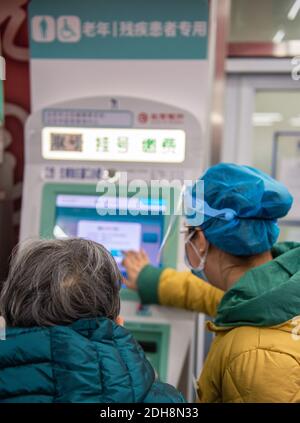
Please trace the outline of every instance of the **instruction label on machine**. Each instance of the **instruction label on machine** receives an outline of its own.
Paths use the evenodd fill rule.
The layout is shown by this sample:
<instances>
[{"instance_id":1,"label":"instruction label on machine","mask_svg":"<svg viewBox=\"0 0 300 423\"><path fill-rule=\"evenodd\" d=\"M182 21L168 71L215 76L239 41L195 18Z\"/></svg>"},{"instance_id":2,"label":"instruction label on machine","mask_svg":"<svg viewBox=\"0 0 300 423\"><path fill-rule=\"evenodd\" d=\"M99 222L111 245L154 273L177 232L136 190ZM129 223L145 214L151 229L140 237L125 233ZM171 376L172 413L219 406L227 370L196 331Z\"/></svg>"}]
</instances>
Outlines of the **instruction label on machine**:
<instances>
[{"instance_id":1,"label":"instruction label on machine","mask_svg":"<svg viewBox=\"0 0 300 423\"><path fill-rule=\"evenodd\" d=\"M84 160L118 161L133 162L180 163L184 161L185 157L185 131L177 129L172 130L136 129L115 129L93 128L51 128L45 127L42 132L42 152L43 158L51 160Z\"/></svg>"}]
</instances>

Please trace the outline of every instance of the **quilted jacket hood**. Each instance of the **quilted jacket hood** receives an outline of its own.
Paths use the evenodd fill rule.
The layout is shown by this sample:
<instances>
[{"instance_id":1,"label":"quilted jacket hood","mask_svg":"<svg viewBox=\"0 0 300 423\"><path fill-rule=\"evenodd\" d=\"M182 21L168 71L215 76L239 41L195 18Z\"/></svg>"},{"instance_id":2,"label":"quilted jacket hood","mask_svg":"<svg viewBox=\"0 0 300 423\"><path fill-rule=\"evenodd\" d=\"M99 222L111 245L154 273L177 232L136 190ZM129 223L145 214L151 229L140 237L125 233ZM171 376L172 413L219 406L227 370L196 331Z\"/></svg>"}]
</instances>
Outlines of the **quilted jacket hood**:
<instances>
[{"instance_id":1,"label":"quilted jacket hood","mask_svg":"<svg viewBox=\"0 0 300 423\"><path fill-rule=\"evenodd\" d=\"M247 326L273 326L281 324L300 314L300 244L296 243L279 243L272 249L273 260L261 266L254 268L246 273L234 286L225 293L218 308L215 323L218 326L229 326L231 327L249 325Z\"/></svg>"}]
</instances>

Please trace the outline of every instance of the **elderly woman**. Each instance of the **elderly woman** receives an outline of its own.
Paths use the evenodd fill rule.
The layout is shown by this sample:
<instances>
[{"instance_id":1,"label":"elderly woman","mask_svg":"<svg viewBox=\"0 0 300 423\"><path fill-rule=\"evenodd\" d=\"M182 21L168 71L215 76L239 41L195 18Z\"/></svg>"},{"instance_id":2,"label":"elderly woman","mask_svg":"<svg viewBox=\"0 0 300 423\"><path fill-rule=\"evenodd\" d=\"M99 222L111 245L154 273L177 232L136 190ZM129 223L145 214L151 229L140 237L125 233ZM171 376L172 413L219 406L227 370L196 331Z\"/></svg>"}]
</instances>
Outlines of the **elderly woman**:
<instances>
[{"instance_id":1,"label":"elderly woman","mask_svg":"<svg viewBox=\"0 0 300 423\"><path fill-rule=\"evenodd\" d=\"M0 302L1 315L5 318L7 326L6 341L0 341L0 402L53 402L57 403L84 402L100 403L121 402L183 402L182 396L172 387L156 380L155 373L142 350L130 334L118 322L120 303L119 293L121 277L116 263L103 246L81 239L71 239L58 241L35 241L24 246L12 261L8 278L5 282L1 293Z\"/></svg>"},{"instance_id":2,"label":"elderly woman","mask_svg":"<svg viewBox=\"0 0 300 423\"><path fill-rule=\"evenodd\" d=\"M145 253L128 252L124 260L128 275L128 287L137 289L144 303L154 303L203 312L215 318L214 323L208 322L208 328L216 334L198 384L198 393L200 402L300 402L300 344L298 332L300 325L300 304L300 244L292 243L275 244L279 234L277 219L286 215L292 204L292 198L285 187L267 175L253 168L231 164L220 164L210 168L201 178L204 182L204 202L198 204L203 223L199 226L193 226L193 219L187 218L186 261L192 272L180 272L166 268L159 269L151 267Z\"/></svg>"}]
</instances>

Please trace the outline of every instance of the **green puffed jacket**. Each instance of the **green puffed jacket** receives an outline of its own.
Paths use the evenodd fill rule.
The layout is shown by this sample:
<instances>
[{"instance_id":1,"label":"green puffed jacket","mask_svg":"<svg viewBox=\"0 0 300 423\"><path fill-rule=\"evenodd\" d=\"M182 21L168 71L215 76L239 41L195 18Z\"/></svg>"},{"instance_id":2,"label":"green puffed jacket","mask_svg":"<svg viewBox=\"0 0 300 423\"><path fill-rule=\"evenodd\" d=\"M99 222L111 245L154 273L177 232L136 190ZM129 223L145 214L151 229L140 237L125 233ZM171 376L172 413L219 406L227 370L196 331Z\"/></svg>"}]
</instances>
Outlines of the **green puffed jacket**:
<instances>
[{"instance_id":1,"label":"green puffed jacket","mask_svg":"<svg viewBox=\"0 0 300 423\"><path fill-rule=\"evenodd\" d=\"M0 402L39 403L112 403L119 402L130 403L139 402L150 403L167 402L171 403L184 402L182 395L174 388L157 380L153 368L146 358L142 349L127 330L106 318L82 319L68 326L56 326L44 328L39 327L27 328L8 328L5 340L0 341Z\"/></svg>"}]
</instances>

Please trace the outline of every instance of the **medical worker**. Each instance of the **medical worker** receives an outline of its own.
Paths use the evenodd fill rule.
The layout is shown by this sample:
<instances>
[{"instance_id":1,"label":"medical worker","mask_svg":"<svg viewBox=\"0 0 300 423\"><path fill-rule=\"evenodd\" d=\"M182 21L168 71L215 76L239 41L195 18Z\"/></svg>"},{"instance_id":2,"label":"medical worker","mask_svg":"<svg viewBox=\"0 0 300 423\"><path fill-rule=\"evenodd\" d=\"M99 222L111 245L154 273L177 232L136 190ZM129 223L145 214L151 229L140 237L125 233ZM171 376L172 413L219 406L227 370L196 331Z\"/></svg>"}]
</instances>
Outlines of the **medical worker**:
<instances>
[{"instance_id":1,"label":"medical worker","mask_svg":"<svg viewBox=\"0 0 300 423\"><path fill-rule=\"evenodd\" d=\"M221 163L208 169L200 179L204 182L204 201L194 201L196 214L200 214L201 225L193 225L194 219L186 218L187 229L185 249L187 264L193 272L181 272L168 268L156 268L151 266L145 253L128 252L125 256L124 263L128 273L127 286L138 291L143 304L158 304L202 312L214 317L214 322L208 322L208 329L216 334L198 383L198 394L200 402L300 402L300 316L300 269L300 244L290 242L275 244L279 234L277 219L285 217L292 205L292 197L284 186L266 174L254 168L232 164ZM192 189L189 194L192 199L195 193Z\"/></svg>"}]
</instances>

